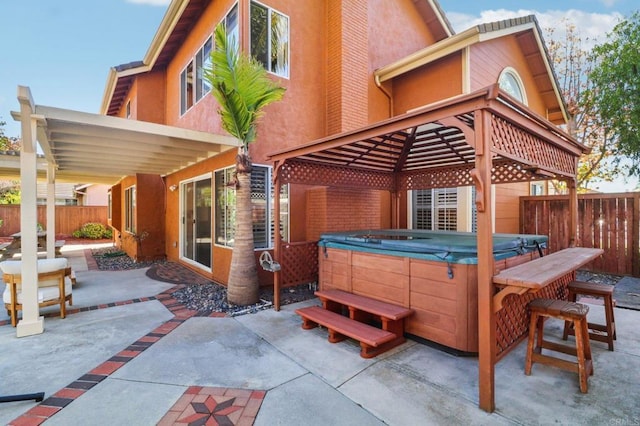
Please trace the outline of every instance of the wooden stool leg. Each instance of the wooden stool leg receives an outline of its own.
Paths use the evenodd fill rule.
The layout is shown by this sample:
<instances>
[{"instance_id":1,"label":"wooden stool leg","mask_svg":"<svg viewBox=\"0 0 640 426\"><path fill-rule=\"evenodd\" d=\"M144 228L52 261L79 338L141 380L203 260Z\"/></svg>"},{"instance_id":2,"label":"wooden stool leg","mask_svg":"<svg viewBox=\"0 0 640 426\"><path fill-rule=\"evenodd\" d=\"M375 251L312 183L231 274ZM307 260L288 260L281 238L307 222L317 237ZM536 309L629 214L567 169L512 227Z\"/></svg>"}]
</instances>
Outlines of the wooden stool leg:
<instances>
[{"instance_id":1,"label":"wooden stool leg","mask_svg":"<svg viewBox=\"0 0 640 426\"><path fill-rule=\"evenodd\" d=\"M588 376L589 375L593 375L594 371L593 363L592 358L592 354L590 344L589 332L588 323L586 319L582 323L582 329L581 334L583 335L585 363Z\"/></svg>"},{"instance_id":2,"label":"wooden stool leg","mask_svg":"<svg viewBox=\"0 0 640 426\"><path fill-rule=\"evenodd\" d=\"M569 334L573 334L574 333L570 333L572 325L573 325L571 321L565 321L563 335L562 339L567 341ZM571 302L576 302L577 296L577 294L570 289L569 292L568 296L568 300Z\"/></svg>"},{"instance_id":3,"label":"wooden stool leg","mask_svg":"<svg viewBox=\"0 0 640 426\"><path fill-rule=\"evenodd\" d=\"M613 340L616 340L616 335L614 314L613 307L613 300L611 295L609 295L604 298L606 325L606 331L608 338L608 348L610 351L614 351L614 345Z\"/></svg>"},{"instance_id":4,"label":"wooden stool leg","mask_svg":"<svg viewBox=\"0 0 640 426\"><path fill-rule=\"evenodd\" d=\"M532 367L532 357L535 337L536 333L538 313L536 312L531 313L531 317L529 329L529 336L527 344L527 349L525 361L525 375L530 375Z\"/></svg>"},{"instance_id":5,"label":"wooden stool leg","mask_svg":"<svg viewBox=\"0 0 640 426\"><path fill-rule=\"evenodd\" d=\"M587 379L588 375L586 371L585 360L585 351L584 345L588 343L588 334L586 340L583 331L584 329L583 320L573 320L574 326L576 342L576 352L578 367L580 390L583 393L588 393L588 388Z\"/></svg>"}]
</instances>

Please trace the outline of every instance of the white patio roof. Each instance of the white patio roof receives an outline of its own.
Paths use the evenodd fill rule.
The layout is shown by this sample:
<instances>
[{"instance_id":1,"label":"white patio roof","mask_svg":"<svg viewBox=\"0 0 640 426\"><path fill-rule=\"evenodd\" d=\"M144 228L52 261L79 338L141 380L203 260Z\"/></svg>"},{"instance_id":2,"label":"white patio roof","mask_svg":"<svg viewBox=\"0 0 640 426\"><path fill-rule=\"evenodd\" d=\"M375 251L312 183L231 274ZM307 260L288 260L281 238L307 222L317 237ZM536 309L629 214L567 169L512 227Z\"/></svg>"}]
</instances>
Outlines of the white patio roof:
<instances>
[{"instance_id":1,"label":"white patio roof","mask_svg":"<svg viewBox=\"0 0 640 426\"><path fill-rule=\"evenodd\" d=\"M37 125L36 138L45 156L46 161L54 166L56 182L95 183L114 184L124 176L140 173L166 175L240 145L234 137L208 133L170 126L45 106L35 104L31 116ZM22 118L20 112L11 112L13 118L19 122Z\"/></svg>"},{"instance_id":2,"label":"white patio roof","mask_svg":"<svg viewBox=\"0 0 640 426\"><path fill-rule=\"evenodd\" d=\"M20 112L11 112L14 119L21 122L21 135L22 139L19 162L7 156L0 161L0 170L13 170L2 177L11 178L13 174L21 179L21 219L22 247L21 270L23 294L23 314L15 332L19 338L44 332L44 320L39 314L37 291L37 226L36 183L38 174L42 172L41 158L37 155L36 140L40 145L46 161L47 201L47 258L55 257L55 182L62 182L115 184L125 176L139 173L165 175L238 146L238 141L230 137L163 125L38 105L34 103L29 87L18 86L18 97Z\"/></svg>"}]
</instances>

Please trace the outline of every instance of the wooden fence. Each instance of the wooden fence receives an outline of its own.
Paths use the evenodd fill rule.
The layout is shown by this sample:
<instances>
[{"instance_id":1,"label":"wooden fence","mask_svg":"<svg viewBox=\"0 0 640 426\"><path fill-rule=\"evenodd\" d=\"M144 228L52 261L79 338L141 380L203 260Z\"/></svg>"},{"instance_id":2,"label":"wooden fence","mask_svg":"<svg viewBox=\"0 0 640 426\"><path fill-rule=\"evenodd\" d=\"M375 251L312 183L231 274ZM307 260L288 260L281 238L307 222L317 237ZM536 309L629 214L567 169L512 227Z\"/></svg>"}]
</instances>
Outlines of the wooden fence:
<instances>
[{"instance_id":1,"label":"wooden fence","mask_svg":"<svg viewBox=\"0 0 640 426\"><path fill-rule=\"evenodd\" d=\"M101 223L107 225L107 206L55 206L55 214L56 222L55 227L57 235L71 235L73 231L77 230L86 223L92 222ZM20 205L0 205L0 218L3 222L0 228L0 236L5 237L20 231ZM37 206L37 222L47 229L46 212L46 206Z\"/></svg>"},{"instance_id":2,"label":"wooden fence","mask_svg":"<svg viewBox=\"0 0 640 426\"><path fill-rule=\"evenodd\" d=\"M589 265L593 271L622 275L640 276L640 191L631 193L605 194L582 194L578 196L578 223L577 246L603 248L604 255ZM550 253L569 247L569 197L564 196L534 196L520 197L520 229L522 233L548 235Z\"/></svg>"}]
</instances>

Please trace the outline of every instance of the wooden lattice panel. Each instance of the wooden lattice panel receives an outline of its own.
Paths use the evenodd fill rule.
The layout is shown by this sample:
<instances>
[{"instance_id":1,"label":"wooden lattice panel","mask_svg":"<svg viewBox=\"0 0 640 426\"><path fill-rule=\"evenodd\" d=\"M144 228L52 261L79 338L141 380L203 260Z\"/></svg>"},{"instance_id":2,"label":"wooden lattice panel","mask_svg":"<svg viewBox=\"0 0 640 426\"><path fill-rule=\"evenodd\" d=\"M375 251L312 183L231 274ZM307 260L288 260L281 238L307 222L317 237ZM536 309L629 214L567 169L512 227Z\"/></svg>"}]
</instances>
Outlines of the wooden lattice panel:
<instances>
[{"instance_id":1,"label":"wooden lattice panel","mask_svg":"<svg viewBox=\"0 0 640 426\"><path fill-rule=\"evenodd\" d=\"M473 185L473 182L470 175L470 170L474 168L474 163L454 167L429 169L413 172L407 172L399 174L398 190L409 190L452 187Z\"/></svg>"},{"instance_id":2,"label":"wooden lattice panel","mask_svg":"<svg viewBox=\"0 0 640 426\"><path fill-rule=\"evenodd\" d=\"M559 173L566 176L575 176L575 156L571 153L545 141L521 128L515 126L503 119L495 115L491 115L491 132L492 150L502 156L509 158L522 160L526 163L533 166L540 166L547 170Z\"/></svg>"},{"instance_id":3,"label":"wooden lattice panel","mask_svg":"<svg viewBox=\"0 0 640 426\"><path fill-rule=\"evenodd\" d=\"M494 161L492 172L492 183L497 184L519 182L524 182L534 180L542 180L546 179L545 177L535 176L529 171L525 169L524 165L513 161L505 160L501 160L499 161Z\"/></svg>"},{"instance_id":4,"label":"wooden lattice panel","mask_svg":"<svg viewBox=\"0 0 640 426\"><path fill-rule=\"evenodd\" d=\"M522 296L514 295L507 296L503 302L503 308L496 315L496 352L499 358L505 355L512 349L527 335L529 326L530 314L527 306L529 302L535 298L545 298L563 300L567 300L568 296L568 284L575 279L575 272L572 272L546 286L536 293L526 293Z\"/></svg>"},{"instance_id":5,"label":"wooden lattice panel","mask_svg":"<svg viewBox=\"0 0 640 426\"><path fill-rule=\"evenodd\" d=\"M379 172L352 167L335 166L324 164L312 163L301 161L289 160L278 169L279 176L281 184L293 183L357 188L358 187L364 187L372 189L389 190L393 190L394 186L393 173Z\"/></svg>"},{"instance_id":6,"label":"wooden lattice panel","mask_svg":"<svg viewBox=\"0 0 640 426\"><path fill-rule=\"evenodd\" d=\"M286 287L305 283L318 282L318 249L317 242L303 242L301 243L290 243L282 245L281 261L282 286Z\"/></svg>"}]
</instances>

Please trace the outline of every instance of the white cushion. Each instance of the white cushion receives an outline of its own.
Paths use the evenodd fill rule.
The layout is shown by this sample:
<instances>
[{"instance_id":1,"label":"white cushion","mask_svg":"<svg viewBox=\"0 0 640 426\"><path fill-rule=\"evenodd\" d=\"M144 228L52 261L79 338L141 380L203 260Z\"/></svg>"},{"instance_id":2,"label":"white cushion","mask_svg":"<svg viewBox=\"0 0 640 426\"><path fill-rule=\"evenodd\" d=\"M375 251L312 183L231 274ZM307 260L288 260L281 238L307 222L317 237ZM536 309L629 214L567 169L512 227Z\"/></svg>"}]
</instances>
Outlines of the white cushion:
<instances>
[{"instance_id":1,"label":"white cushion","mask_svg":"<svg viewBox=\"0 0 640 426\"><path fill-rule=\"evenodd\" d=\"M37 259L37 268L39 273L51 272L65 268L69 265L66 258L55 258L53 259ZM22 260L8 260L6 261L0 262L0 268L4 274L21 274L21 270Z\"/></svg>"},{"instance_id":2,"label":"white cushion","mask_svg":"<svg viewBox=\"0 0 640 426\"><path fill-rule=\"evenodd\" d=\"M43 280L38 282L38 303L57 299L59 294L58 287L58 279ZM55 258L53 259L37 259L37 265L38 273L43 273L52 272L67 268L68 263L66 258ZM7 260L0 263L0 268L4 274L21 274L22 260ZM3 293L3 299L4 303L11 303L11 295L10 288L7 284ZM65 276L65 296L71 294L72 290L71 280ZM17 303L22 304L22 299L21 286L18 286Z\"/></svg>"},{"instance_id":3,"label":"white cushion","mask_svg":"<svg viewBox=\"0 0 640 426\"><path fill-rule=\"evenodd\" d=\"M38 287L38 304L46 301L58 299L58 289L57 284L56 286L44 287ZM3 294L3 302L7 304L11 304L11 295L10 286L6 284ZM65 277L65 296L71 295L72 291L72 285L71 280L67 277ZM18 290L17 295L17 303L22 305L22 292Z\"/></svg>"}]
</instances>

